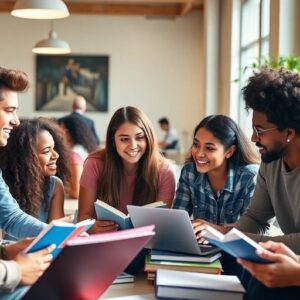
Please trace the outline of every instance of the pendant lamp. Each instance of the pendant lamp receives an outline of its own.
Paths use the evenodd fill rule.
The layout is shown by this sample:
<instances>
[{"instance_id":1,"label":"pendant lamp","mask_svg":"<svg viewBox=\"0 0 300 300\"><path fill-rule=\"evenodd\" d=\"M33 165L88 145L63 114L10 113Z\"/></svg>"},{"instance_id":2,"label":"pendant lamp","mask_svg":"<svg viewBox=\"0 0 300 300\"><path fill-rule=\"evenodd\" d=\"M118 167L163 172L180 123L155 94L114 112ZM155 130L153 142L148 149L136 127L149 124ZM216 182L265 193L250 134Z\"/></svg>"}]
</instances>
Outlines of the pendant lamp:
<instances>
[{"instance_id":1,"label":"pendant lamp","mask_svg":"<svg viewBox=\"0 0 300 300\"><path fill-rule=\"evenodd\" d=\"M63 40L57 39L57 35L53 28L53 23L51 26L51 30L49 33L49 37L46 39L41 40L36 43L32 50L34 53L41 54L67 54L71 52L70 46L67 42Z\"/></svg>"},{"instance_id":2,"label":"pendant lamp","mask_svg":"<svg viewBox=\"0 0 300 300\"><path fill-rule=\"evenodd\" d=\"M12 15L17 17L31 19L55 19L64 18L69 16L69 12L67 7L65 3L61 0L18 0L15 4L13 9L11 12Z\"/></svg>"}]
</instances>

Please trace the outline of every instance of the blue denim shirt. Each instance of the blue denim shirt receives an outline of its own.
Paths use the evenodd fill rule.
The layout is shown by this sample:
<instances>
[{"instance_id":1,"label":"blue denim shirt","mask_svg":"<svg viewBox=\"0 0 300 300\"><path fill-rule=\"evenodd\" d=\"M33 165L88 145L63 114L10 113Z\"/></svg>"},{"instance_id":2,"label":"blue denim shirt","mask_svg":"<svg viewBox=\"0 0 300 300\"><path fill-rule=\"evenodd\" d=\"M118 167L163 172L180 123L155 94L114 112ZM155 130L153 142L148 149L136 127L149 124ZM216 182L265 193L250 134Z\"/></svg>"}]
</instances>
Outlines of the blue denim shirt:
<instances>
[{"instance_id":1,"label":"blue denim shirt","mask_svg":"<svg viewBox=\"0 0 300 300\"><path fill-rule=\"evenodd\" d=\"M183 169L182 169L172 209L184 209L195 219L203 219L214 224L230 224L236 222L246 209L254 192L256 181L256 177L259 166L253 164L238 166L229 163L227 180L224 187L215 198L207 177L206 173L198 173L193 162L185 163Z\"/></svg>"},{"instance_id":2,"label":"blue denim shirt","mask_svg":"<svg viewBox=\"0 0 300 300\"><path fill-rule=\"evenodd\" d=\"M29 237L37 236L42 229L46 226L46 224L27 214L21 210L16 200L12 196L9 191L9 189L2 176L2 171L0 168L0 228L4 230L9 234L19 239Z\"/></svg>"}]
</instances>

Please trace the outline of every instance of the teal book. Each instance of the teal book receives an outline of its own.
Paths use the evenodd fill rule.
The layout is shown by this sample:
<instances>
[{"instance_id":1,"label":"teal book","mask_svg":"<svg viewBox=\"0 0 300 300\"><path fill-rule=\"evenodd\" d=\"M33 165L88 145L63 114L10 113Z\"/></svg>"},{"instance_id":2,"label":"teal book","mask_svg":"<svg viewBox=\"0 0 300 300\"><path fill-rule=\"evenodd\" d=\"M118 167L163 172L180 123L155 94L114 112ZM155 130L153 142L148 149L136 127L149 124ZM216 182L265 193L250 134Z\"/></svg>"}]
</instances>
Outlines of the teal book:
<instances>
[{"instance_id":1,"label":"teal book","mask_svg":"<svg viewBox=\"0 0 300 300\"><path fill-rule=\"evenodd\" d=\"M220 248L231 255L237 258L241 258L247 260L258 263L262 263L265 264L270 262L260 257L256 254L256 250L263 250L263 248L257 243L237 229L233 228L228 232L225 235L220 232L211 226L207 226L205 230L202 231L202 236L210 243Z\"/></svg>"},{"instance_id":2,"label":"teal book","mask_svg":"<svg viewBox=\"0 0 300 300\"><path fill-rule=\"evenodd\" d=\"M119 224L119 228L122 229L126 229L133 228L133 226L129 215L124 213L110 205L100 200L98 200L94 203L97 219L100 220L106 220L113 221ZM143 206L148 207L158 207L162 208L167 206L165 203L161 201L157 201Z\"/></svg>"},{"instance_id":3,"label":"teal book","mask_svg":"<svg viewBox=\"0 0 300 300\"><path fill-rule=\"evenodd\" d=\"M24 251L24 253L29 253L37 251L45 248L53 244L57 245L51 254L56 257L68 241L78 236L89 229L96 221L92 219L87 219L76 224L72 223L63 222L56 220L54 220L47 225L33 241Z\"/></svg>"}]
</instances>

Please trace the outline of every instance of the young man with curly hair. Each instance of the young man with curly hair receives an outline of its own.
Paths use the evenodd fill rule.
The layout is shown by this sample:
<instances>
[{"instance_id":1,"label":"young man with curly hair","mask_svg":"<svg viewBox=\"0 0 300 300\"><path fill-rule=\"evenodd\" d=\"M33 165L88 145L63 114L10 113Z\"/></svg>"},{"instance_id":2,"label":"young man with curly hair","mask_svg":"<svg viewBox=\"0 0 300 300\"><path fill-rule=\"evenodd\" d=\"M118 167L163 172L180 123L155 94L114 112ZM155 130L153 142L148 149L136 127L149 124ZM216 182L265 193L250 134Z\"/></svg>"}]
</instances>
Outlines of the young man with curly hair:
<instances>
[{"instance_id":1,"label":"young man with curly hair","mask_svg":"<svg viewBox=\"0 0 300 300\"><path fill-rule=\"evenodd\" d=\"M249 206L245 213L234 225L238 229L247 233L252 239L262 242L270 241L283 243L292 249L296 254L300 255L300 204L299 200L300 190L300 75L283 69L275 70L265 67L259 72L254 74L243 89L243 94L247 110L253 110L252 124L253 128L252 140L258 148L261 155L262 161L257 179L257 185ZM276 270L285 265L277 260L279 254L293 259L295 264L299 264L298 259L276 243L269 242L263 246L267 249L275 253L277 258L272 257L273 264L261 266L241 261L254 277L258 278L263 284L251 278L247 299L299 299L300 287L281 288L288 285L274 281ZM272 221L275 216L284 235L271 237L266 235ZM201 231L205 226L205 222L197 219L194 224L195 232ZM279 275L282 279L288 278L289 268L283 267ZM214 226L225 234L231 227ZM275 289L270 289L265 286L278 287ZM295 281L290 284L296 285Z\"/></svg>"}]
</instances>

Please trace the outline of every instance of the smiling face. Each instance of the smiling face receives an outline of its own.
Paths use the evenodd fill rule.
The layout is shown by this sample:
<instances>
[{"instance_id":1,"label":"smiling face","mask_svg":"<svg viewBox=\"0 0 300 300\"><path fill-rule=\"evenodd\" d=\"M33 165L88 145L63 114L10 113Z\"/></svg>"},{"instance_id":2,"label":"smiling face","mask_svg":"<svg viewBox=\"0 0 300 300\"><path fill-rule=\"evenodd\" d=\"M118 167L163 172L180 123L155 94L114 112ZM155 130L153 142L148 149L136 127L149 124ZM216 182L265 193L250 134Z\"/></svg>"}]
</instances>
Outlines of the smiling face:
<instances>
[{"instance_id":1,"label":"smiling face","mask_svg":"<svg viewBox=\"0 0 300 300\"><path fill-rule=\"evenodd\" d=\"M125 168L131 169L133 165L137 165L137 164L146 151L147 145L145 134L142 129L135 125L129 122L125 122L120 126L116 132L114 137L114 141L117 153L119 154L122 159L124 167Z\"/></svg>"},{"instance_id":2,"label":"smiling face","mask_svg":"<svg viewBox=\"0 0 300 300\"><path fill-rule=\"evenodd\" d=\"M261 155L262 161L267 162L265 163L271 162L278 159L283 156L287 148L286 137L286 131L278 131L275 124L268 122L265 114L258 112L253 111L252 125L259 130L263 130L272 128L276 129L263 132L257 135L254 131L252 135L252 140L258 148Z\"/></svg>"},{"instance_id":3,"label":"smiling face","mask_svg":"<svg viewBox=\"0 0 300 300\"><path fill-rule=\"evenodd\" d=\"M36 147L38 159L44 176L52 176L56 174L57 165L56 164L57 160L59 156L57 152L54 150L55 144L52 136L48 131L44 130L39 133Z\"/></svg>"},{"instance_id":4,"label":"smiling face","mask_svg":"<svg viewBox=\"0 0 300 300\"><path fill-rule=\"evenodd\" d=\"M6 146L7 144L7 140L9 139L11 130L15 127L19 125L20 123L16 113L18 106L18 100L17 93L8 89L3 88L0 94L1 97L0 102L0 146Z\"/></svg>"},{"instance_id":5,"label":"smiling face","mask_svg":"<svg viewBox=\"0 0 300 300\"><path fill-rule=\"evenodd\" d=\"M226 172L227 164L227 159L233 155L235 149L233 145L226 151L223 145L209 130L204 128L200 128L196 133L191 150L191 154L196 166L197 172L202 173L208 173L217 171Z\"/></svg>"}]
</instances>

